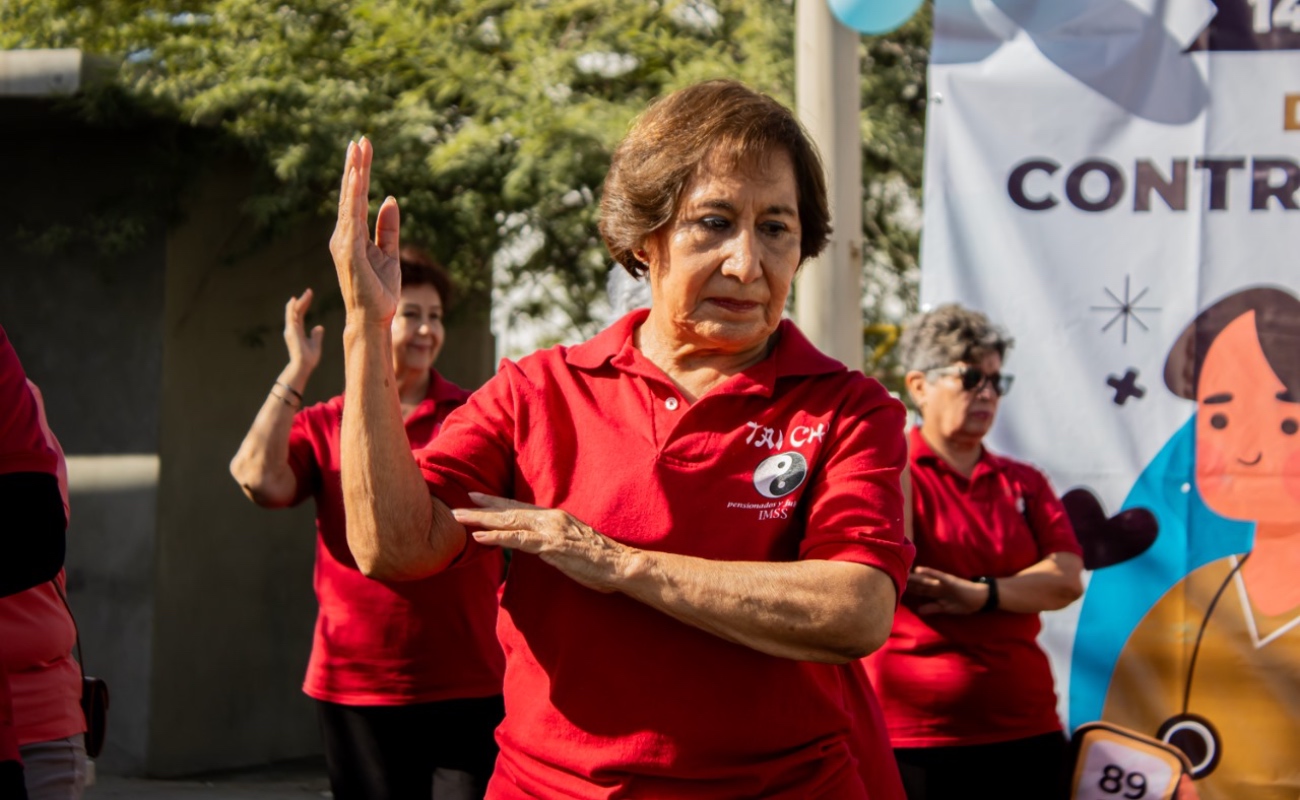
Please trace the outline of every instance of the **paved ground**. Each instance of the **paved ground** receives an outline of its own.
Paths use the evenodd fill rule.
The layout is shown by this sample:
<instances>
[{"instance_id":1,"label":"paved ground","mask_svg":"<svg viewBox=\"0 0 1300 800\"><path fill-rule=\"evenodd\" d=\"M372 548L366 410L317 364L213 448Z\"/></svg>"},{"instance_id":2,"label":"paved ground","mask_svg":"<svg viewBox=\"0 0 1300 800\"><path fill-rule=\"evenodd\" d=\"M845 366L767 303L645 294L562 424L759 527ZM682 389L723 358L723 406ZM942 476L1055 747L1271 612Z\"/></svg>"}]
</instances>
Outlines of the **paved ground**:
<instances>
[{"instance_id":1,"label":"paved ground","mask_svg":"<svg viewBox=\"0 0 1300 800\"><path fill-rule=\"evenodd\" d=\"M331 797L321 763L304 762L185 780L151 780L96 775L95 784L87 790L85 797L89 800L312 800Z\"/></svg>"}]
</instances>

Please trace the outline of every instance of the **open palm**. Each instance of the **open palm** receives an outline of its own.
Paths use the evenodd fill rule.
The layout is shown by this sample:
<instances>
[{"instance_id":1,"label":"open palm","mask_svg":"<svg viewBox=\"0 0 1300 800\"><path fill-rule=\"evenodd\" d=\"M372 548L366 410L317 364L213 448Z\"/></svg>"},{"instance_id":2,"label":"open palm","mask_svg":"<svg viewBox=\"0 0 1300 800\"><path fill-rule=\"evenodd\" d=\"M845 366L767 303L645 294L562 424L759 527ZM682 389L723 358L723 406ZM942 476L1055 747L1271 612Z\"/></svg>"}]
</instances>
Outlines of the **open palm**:
<instances>
[{"instance_id":1,"label":"open palm","mask_svg":"<svg viewBox=\"0 0 1300 800\"><path fill-rule=\"evenodd\" d=\"M315 370L320 361L324 331L323 326L315 325L309 333L306 328L305 318L313 298L313 291L308 287L300 297L292 297L286 302L284 336L291 364L305 370L308 375Z\"/></svg>"},{"instance_id":2,"label":"open palm","mask_svg":"<svg viewBox=\"0 0 1300 800\"><path fill-rule=\"evenodd\" d=\"M337 224L330 241L330 251L335 264L349 323L389 325L396 312L400 290L399 238L400 215L396 200L390 196L382 203L377 216L374 240L370 237L368 217L370 169L374 149L364 136L358 143L349 143L340 194Z\"/></svg>"}]
</instances>

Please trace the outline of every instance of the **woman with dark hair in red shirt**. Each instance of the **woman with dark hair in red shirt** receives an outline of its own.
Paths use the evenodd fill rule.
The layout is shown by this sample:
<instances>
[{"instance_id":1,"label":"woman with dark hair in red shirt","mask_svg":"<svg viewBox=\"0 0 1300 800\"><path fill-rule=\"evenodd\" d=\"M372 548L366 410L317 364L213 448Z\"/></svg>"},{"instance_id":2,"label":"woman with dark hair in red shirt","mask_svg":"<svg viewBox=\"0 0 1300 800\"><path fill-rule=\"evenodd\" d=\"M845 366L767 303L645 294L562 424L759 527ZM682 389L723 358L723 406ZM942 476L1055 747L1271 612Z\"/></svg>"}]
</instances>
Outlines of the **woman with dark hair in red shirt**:
<instances>
[{"instance_id":1,"label":"woman with dark hair in red shirt","mask_svg":"<svg viewBox=\"0 0 1300 800\"><path fill-rule=\"evenodd\" d=\"M472 795L481 797L497 754L492 732L503 715L501 692L503 657L493 631L503 563L499 553L417 581L381 582L363 576L348 549L340 471L340 423L345 410L344 395L301 409L307 382L319 361L324 330L318 325L308 335L304 320L312 299L310 288L285 306L285 338L290 357L231 464L231 472L251 501L268 508L285 508L314 497L317 511L315 588L320 608L303 692L316 700L333 796L338 800L429 800L437 770L453 770L473 776ZM433 368L444 342L443 314L452 297L448 275L420 249L407 247L400 254L400 289L391 321L386 380L400 401L397 424L408 453L434 440L448 414L464 402L469 393L446 380Z\"/></svg>"},{"instance_id":2,"label":"woman with dark hair in red shirt","mask_svg":"<svg viewBox=\"0 0 1300 800\"><path fill-rule=\"evenodd\" d=\"M1012 340L980 313L951 303L921 315L907 326L899 345L907 389L923 420L910 434L910 467L916 564L888 641L866 664L880 696L909 800L934 800L985 794L1008 799L1049 800L1065 797L1066 741L1057 715L1053 679L1047 658L1036 642L1040 612L1063 608L1081 596L1082 554L1062 505L1044 476L1032 466L992 453L982 443L1013 380L1001 367Z\"/></svg>"},{"instance_id":3,"label":"woman with dark hair in red shirt","mask_svg":"<svg viewBox=\"0 0 1300 800\"><path fill-rule=\"evenodd\" d=\"M603 191L600 231L615 260L651 285L652 308L632 312L584 345L553 348L510 363L449 418L441 436L412 460L401 436L397 398L382 366L397 294L398 208L392 197L380 205L373 242L366 227L371 144L349 146L337 225L331 244L348 314L345 336L348 400L343 419L343 479L350 545L364 573L392 580L415 579L471 563L504 547L514 550L497 628L506 654L506 717L496 734L501 750L487 796L494 798L762 798L864 800L868 781L894 773L887 748L869 751L854 741L849 663L877 648L887 633L912 553L903 533L903 409L878 383L818 352L782 314L797 267L824 247L829 227L824 175L814 149L788 108L733 81L712 81L682 89L652 104L617 149Z\"/></svg>"}]
</instances>

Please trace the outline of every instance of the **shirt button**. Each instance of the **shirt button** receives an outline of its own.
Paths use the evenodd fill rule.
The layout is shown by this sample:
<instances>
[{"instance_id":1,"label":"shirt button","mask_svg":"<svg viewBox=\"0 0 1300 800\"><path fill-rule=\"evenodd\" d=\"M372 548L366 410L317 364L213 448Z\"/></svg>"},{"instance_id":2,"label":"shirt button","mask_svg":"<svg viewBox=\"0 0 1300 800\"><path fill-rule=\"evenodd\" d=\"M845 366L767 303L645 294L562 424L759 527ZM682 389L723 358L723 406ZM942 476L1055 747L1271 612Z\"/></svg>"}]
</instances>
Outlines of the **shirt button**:
<instances>
[{"instance_id":1,"label":"shirt button","mask_svg":"<svg viewBox=\"0 0 1300 800\"><path fill-rule=\"evenodd\" d=\"M665 402L665 407L670 411L674 411L678 409L679 403L678 399L674 397L669 397Z\"/></svg>"}]
</instances>

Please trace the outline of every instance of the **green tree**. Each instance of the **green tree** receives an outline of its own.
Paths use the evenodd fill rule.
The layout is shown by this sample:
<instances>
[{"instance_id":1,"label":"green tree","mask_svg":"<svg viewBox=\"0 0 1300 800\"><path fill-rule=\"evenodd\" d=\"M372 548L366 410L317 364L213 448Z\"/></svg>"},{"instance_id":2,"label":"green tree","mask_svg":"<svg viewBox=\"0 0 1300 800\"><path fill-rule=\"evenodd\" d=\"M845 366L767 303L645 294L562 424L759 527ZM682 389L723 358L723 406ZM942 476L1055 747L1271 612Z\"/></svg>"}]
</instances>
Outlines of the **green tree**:
<instances>
[{"instance_id":1,"label":"green tree","mask_svg":"<svg viewBox=\"0 0 1300 800\"><path fill-rule=\"evenodd\" d=\"M791 0L301 0L278 6L259 0L11 0L0 6L0 48L72 47L121 60L115 82L78 98L79 113L105 124L122 115L146 113L212 134L179 139L140 171L173 174L181 162L201 163L205 152L230 147L246 153L261 170L246 212L268 238L310 216L333 214L344 145L364 133L376 143L373 194L399 198L407 237L427 243L471 289L490 286L494 254L514 276L549 274L566 290L550 296L579 332L592 332L592 300L602 294L609 261L596 233L597 204L611 149L646 102L663 92L709 77L732 76L792 104L794 15ZM895 37L864 41L865 172L871 269L906 277L915 271L916 234L897 225L899 196L918 196L927 20L920 20Z\"/></svg>"},{"instance_id":2,"label":"green tree","mask_svg":"<svg viewBox=\"0 0 1300 800\"><path fill-rule=\"evenodd\" d=\"M864 187L864 234L867 244L864 256L864 305L866 328L866 367L895 389L901 389L901 375L893 350L903 318L917 310L918 294L924 128L928 92L926 78L932 27L932 5L927 3L911 21L889 36L863 38L861 91Z\"/></svg>"}]
</instances>

